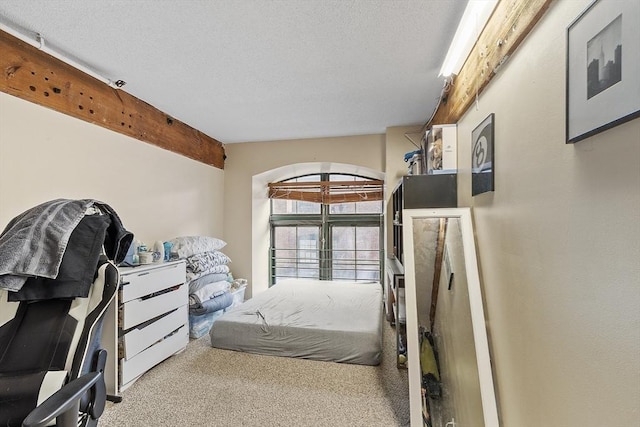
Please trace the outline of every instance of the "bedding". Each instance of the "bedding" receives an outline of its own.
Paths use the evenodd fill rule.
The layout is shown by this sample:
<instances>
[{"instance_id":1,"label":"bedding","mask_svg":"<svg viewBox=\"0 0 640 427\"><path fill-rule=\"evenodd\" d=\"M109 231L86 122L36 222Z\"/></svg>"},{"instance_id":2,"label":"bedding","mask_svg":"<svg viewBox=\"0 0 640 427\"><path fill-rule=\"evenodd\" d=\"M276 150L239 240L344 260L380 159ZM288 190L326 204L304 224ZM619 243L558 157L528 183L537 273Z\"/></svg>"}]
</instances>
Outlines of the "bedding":
<instances>
[{"instance_id":1,"label":"bedding","mask_svg":"<svg viewBox=\"0 0 640 427\"><path fill-rule=\"evenodd\" d=\"M189 306L189 313L196 315L202 315L222 310L232 305L233 301L233 295L226 291L221 291L221 292L202 302L194 304Z\"/></svg>"},{"instance_id":2,"label":"bedding","mask_svg":"<svg viewBox=\"0 0 640 427\"><path fill-rule=\"evenodd\" d=\"M207 236L181 236L170 240L172 247L171 252L177 254L179 258L186 258L193 255L209 251L214 251L219 250L226 246L226 242L218 238Z\"/></svg>"},{"instance_id":3,"label":"bedding","mask_svg":"<svg viewBox=\"0 0 640 427\"><path fill-rule=\"evenodd\" d=\"M226 242L218 238L207 236L181 236L173 239L169 242L171 247L171 257L177 257L186 260L186 282L189 292L189 335L193 338L198 338L207 333L213 323L234 301L234 295L229 292L233 278L228 265L232 260L220 250L226 246Z\"/></svg>"},{"instance_id":4,"label":"bedding","mask_svg":"<svg viewBox=\"0 0 640 427\"><path fill-rule=\"evenodd\" d=\"M186 281L190 282L200 278L206 275L213 274L227 274L231 271L228 265L215 265L217 266L212 266L209 270L196 273L187 268L186 273Z\"/></svg>"},{"instance_id":5,"label":"bedding","mask_svg":"<svg viewBox=\"0 0 640 427\"><path fill-rule=\"evenodd\" d=\"M191 289L191 285L190 283L189 293L190 305L199 304L211 298L215 295L218 295L222 292L229 291L231 284L228 280L222 280L217 282L213 282L205 285L196 290L192 291ZM190 302L193 301L193 304Z\"/></svg>"},{"instance_id":6,"label":"bedding","mask_svg":"<svg viewBox=\"0 0 640 427\"><path fill-rule=\"evenodd\" d=\"M380 283L339 282L299 279L291 279L279 283L227 312L217 319L210 331L211 345L217 348L262 354L367 365L376 365L380 363L382 350L382 287Z\"/></svg>"},{"instance_id":7,"label":"bedding","mask_svg":"<svg viewBox=\"0 0 640 427\"><path fill-rule=\"evenodd\" d=\"M231 262L230 257L219 251L207 251L202 253L192 255L186 258L186 265L189 270L195 273L208 272L213 267L221 265L225 265Z\"/></svg>"},{"instance_id":8,"label":"bedding","mask_svg":"<svg viewBox=\"0 0 640 427\"><path fill-rule=\"evenodd\" d=\"M193 293L206 286L212 283L223 281L228 281L229 277L229 273L210 273L189 281L189 293Z\"/></svg>"}]
</instances>

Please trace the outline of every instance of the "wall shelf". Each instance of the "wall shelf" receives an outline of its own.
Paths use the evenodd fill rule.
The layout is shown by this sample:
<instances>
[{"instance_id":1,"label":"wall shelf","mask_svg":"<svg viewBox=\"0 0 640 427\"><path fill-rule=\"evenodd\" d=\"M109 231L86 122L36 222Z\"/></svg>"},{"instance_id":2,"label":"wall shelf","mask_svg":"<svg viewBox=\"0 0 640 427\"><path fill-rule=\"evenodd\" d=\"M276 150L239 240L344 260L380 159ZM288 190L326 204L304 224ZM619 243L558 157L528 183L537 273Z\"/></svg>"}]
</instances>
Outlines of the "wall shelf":
<instances>
[{"instance_id":1,"label":"wall shelf","mask_svg":"<svg viewBox=\"0 0 640 427\"><path fill-rule=\"evenodd\" d=\"M404 288L405 279L404 270L403 217L402 213L404 209L409 209L431 207L436 208L457 207L457 174L438 174L436 175L408 175L401 178L394 188L391 199L392 207L392 228L393 250L392 255L386 259L385 292L386 315L387 319L396 329L396 337L397 363L399 368L407 368L406 312Z\"/></svg>"}]
</instances>

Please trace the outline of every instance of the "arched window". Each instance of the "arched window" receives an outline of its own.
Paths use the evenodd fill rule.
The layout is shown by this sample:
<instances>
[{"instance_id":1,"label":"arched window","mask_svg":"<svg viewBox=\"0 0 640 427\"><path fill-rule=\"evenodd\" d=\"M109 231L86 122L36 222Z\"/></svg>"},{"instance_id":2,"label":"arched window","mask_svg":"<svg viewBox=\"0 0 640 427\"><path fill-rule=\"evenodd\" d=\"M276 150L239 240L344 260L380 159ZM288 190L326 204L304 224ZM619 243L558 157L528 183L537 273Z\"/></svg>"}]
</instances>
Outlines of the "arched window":
<instances>
[{"instance_id":1,"label":"arched window","mask_svg":"<svg viewBox=\"0 0 640 427\"><path fill-rule=\"evenodd\" d=\"M276 183L269 184L271 204L270 285L277 283L279 279L292 278L309 278L327 280L380 281L382 274L383 222L383 182L360 176L345 174L324 173L301 176Z\"/></svg>"}]
</instances>

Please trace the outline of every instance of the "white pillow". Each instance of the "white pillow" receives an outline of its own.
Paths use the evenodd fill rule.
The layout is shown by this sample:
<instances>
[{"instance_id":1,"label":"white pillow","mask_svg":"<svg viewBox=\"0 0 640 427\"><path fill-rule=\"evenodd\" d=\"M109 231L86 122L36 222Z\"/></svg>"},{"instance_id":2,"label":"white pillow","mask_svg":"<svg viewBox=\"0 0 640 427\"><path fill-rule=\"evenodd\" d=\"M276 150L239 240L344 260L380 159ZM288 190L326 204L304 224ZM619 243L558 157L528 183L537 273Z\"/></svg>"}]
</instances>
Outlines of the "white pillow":
<instances>
[{"instance_id":1,"label":"white pillow","mask_svg":"<svg viewBox=\"0 0 640 427\"><path fill-rule=\"evenodd\" d=\"M177 237L169 241L173 244L171 251L173 253L177 253L179 258L186 258L193 255L210 251L214 251L222 249L226 244L226 242L218 238L206 236L184 236L180 237Z\"/></svg>"}]
</instances>

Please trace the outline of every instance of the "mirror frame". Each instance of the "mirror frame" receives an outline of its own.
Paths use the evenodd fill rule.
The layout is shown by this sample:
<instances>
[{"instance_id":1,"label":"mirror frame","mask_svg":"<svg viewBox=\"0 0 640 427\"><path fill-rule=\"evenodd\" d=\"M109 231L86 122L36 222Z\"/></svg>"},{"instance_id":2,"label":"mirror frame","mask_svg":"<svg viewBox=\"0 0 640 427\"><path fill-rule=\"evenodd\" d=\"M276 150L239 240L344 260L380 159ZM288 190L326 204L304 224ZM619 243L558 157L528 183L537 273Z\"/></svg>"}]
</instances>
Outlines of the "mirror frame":
<instances>
[{"instance_id":1,"label":"mirror frame","mask_svg":"<svg viewBox=\"0 0 640 427\"><path fill-rule=\"evenodd\" d=\"M413 226L413 219L423 219L458 218L460 223L470 306L472 324L480 386L481 398L485 427L495 427L499 426L497 407L486 328L483 303L475 245L475 240L471 212L471 208L446 208L430 209L404 209L402 215L404 248L405 288L406 320L407 335L414 339L407 339L408 362L411 426L423 426L422 415L421 386L418 336L419 338L416 289Z\"/></svg>"}]
</instances>

